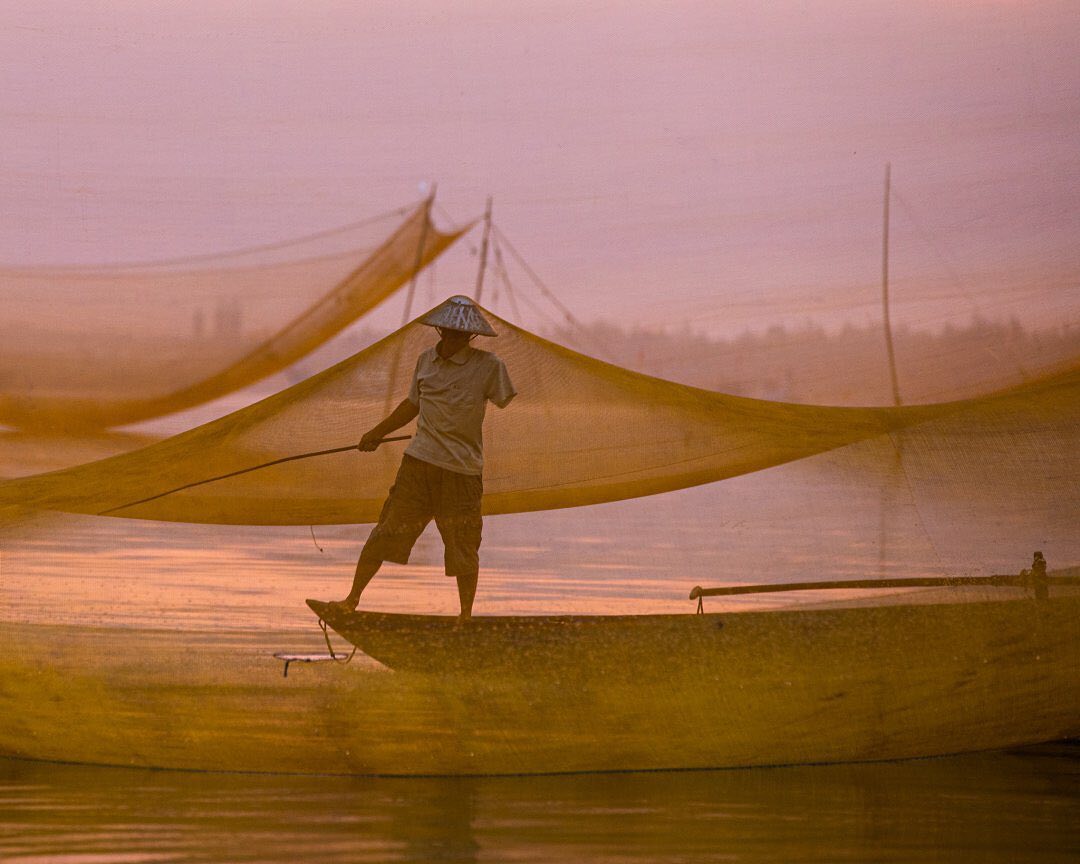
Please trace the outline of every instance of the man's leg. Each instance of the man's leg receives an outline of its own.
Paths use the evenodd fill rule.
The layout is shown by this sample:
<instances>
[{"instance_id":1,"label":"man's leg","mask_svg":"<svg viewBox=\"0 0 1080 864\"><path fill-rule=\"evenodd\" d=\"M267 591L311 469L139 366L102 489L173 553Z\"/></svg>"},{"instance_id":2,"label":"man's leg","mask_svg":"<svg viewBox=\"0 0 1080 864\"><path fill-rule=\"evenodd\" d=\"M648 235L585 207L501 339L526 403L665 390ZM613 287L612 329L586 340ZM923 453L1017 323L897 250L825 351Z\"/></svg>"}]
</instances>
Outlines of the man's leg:
<instances>
[{"instance_id":1,"label":"man's leg","mask_svg":"<svg viewBox=\"0 0 1080 864\"><path fill-rule=\"evenodd\" d=\"M483 486L481 477L443 471L439 498L435 514L435 520L445 545L445 565L446 575L456 578L462 619L470 618L477 587L479 563L479 549L482 537L481 505Z\"/></svg>"},{"instance_id":2,"label":"man's leg","mask_svg":"<svg viewBox=\"0 0 1080 864\"><path fill-rule=\"evenodd\" d=\"M381 567L382 561L378 560L365 560L362 554L357 563L352 587L347 597L339 603L351 610L355 610L364 589Z\"/></svg>"},{"instance_id":3,"label":"man's leg","mask_svg":"<svg viewBox=\"0 0 1080 864\"><path fill-rule=\"evenodd\" d=\"M478 582L478 573L473 573L465 577L460 575L456 577L461 611L460 616L463 620L471 617L472 609Z\"/></svg>"},{"instance_id":4,"label":"man's leg","mask_svg":"<svg viewBox=\"0 0 1080 864\"><path fill-rule=\"evenodd\" d=\"M366 541L356 566L352 587L347 597L338 604L354 611L363 591L385 561L407 564L411 549L431 518L431 511L422 464L406 455L381 511L379 520Z\"/></svg>"}]
</instances>

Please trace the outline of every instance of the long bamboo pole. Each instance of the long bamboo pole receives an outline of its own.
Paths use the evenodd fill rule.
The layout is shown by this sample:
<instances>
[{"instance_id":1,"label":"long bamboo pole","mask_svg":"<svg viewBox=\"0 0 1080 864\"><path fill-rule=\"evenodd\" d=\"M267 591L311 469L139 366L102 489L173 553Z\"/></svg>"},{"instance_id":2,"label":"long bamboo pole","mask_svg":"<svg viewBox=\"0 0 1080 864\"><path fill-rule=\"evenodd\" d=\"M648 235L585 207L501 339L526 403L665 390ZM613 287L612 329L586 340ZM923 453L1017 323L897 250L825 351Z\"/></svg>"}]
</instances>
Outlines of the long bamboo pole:
<instances>
[{"instance_id":1,"label":"long bamboo pole","mask_svg":"<svg viewBox=\"0 0 1080 864\"><path fill-rule=\"evenodd\" d=\"M410 282L407 293L405 309L403 315L401 326L405 326L410 319L413 300L419 274L422 268L424 252L431 216L431 209L434 203L437 188L437 184L433 184L426 205L425 219L422 226Z\"/></svg>"},{"instance_id":2,"label":"long bamboo pole","mask_svg":"<svg viewBox=\"0 0 1080 864\"><path fill-rule=\"evenodd\" d=\"M894 404L898 406L902 404L899 387L895 358L890 315L888 290L889 270L888 264L889 246L889 219L891 188L891 163L886 163L885 170L885 183L883 213L882 286L883 319L891 382Z\"/></svg>"},{"instance_id":3,"label":"long bamboo pole","mask_svg":"<svg viewBox=\"0 0 1080 864\"><path fill-rule=\"evenodd\" d=\"M107 515L118 511L154 501L175 493L206 484L234 477L262 469L294 461L355 450L359 450L359 444L350 444L345 446L316 451L284 457L227 473L182 485L148 497L116 506L99 512L99 515ZM380 438L377 444L408 440L411 439L411 435Z\"/></svg>"},{"instance_id":4,"label":"long bamboo pole","mask_svg":"<svg viewBox=\"0 0 1080 864\"><path fill-rule=\"evenodd\" d=\"M486 209L484 217L484 228L481 245L479 266L477 276L474 299L477 304L481 303L483 284L486 268L492 220L492 210L493 200L490 195L487 200Z\"/></svg>"},{"instance_id":5,"label":"long bamboo pole","mask_svg":"<svg viewBox=\"0 0 1080 864\"><path fill-rule=\"evenodd\" d=\"M1033 582L1031 575L1021 574L1008 574L979 577L922 577L854 580L836 580L812 582L746 585L705 588L696 585L690 592L689 599L712 596L725 596L810 590L907 588L913 587L1027 586ZM1080 576L1046 576L1046 582L1056 585L1080 585Z\"/></svg>"}]
</instances>

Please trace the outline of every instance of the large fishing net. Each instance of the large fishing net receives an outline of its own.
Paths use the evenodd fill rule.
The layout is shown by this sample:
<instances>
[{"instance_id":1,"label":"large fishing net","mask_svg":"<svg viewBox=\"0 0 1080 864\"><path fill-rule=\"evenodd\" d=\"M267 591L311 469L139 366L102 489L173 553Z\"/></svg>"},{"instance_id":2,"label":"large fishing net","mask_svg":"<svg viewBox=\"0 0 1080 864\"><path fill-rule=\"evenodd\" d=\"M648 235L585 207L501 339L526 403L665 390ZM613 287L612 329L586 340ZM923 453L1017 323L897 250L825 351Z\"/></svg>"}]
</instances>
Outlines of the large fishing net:
<instances>
[{"instance_id":1,"label":"large fishing net","mask_svg":"<svg viewBox=\"0 0 1080 864\"><path fill-rule=\"evenodd\" d=\"M943 546L977 556L1011 548L1014 558L1052 538L1058 563L1080 557L1078 473L1080 446L1080 364L1048 372L1027 382L970 399L917 406L858 408L801 405L731 396L667 382L594 360L533 335L488 312L499 336L480 343L504 359L520 395L505 410L489 409L485 430L485 512L507 513L579 506L640 497L751 473L818 454L830 454L830 470L838 476L863 476L912 502L912 513ZM433 330L414 321L380 342L312 378L246 408L146 448L98 462L2 484L0 500L4 505L131 518L207 523L294 525L371 522L376 519L405 445L388 443L372 454L349 448L405 395L417 355L436 340Z\"/></svg>"},{"instance_id":2,"label":"large fishing net","mask_svg":"<svg viewBox=\"0 0 1080 864\"><path fill-rule=\"evenodd\" d=\"M418 206L299 240L195 259L111 267L0 269L0 423L27 429L69 433L131 423L195 406L248 385L291 364L389 297L462 233L437 231L430 218L430 200Z\"/></svg>"},{"instance_id":3,"label":"large fishing net","mask_svg":"<svg viewBox=\"0 0 1080 864\"><path fill-rule=\"evenodd\" d=\"M0 484L0 695L13 710L0 713L0 752L43 758L217 769L443 773L762 764L925 755L1075 735L1075 588L1054 583L1048 602L1033 601L1024 587L963 587L707 597L701 619L686 595L694 585L1015 574L1040 549L1057 580L1080 563L1078 456L1080 445L1080 351L1068 352L1068 328L1041 359L991 385L959 382L967 397L916 406L834 407L741 397L666 381L589 358L487 313L499 336L477 342L504 359L519 394L504 410L489 408L485 428L485 510L485 519L477 616L512 615L520 626L478 659L507 663L501 674L443 674L444 667L478 656L420 637L402 641L410 665L391 672L359 653L350 665L295 663L285 679L274 656L325 650L304 597L344 597L366 527L375 518L401 459L401 441L364 454L350 447L404 397L417 355L438 337L416 321L335 366L271 397L171 438L111 458ZM442 574L442 544L430 533L421 537L408 566L387 565L361 597L364 610L455 615L456 589ZM599 614L617 629L586 644L569 634L541 657L528 625L561 614ZM949 366L977 360L943 349L932 387L954 389ZM834 365L833 377L888 380L887 366L869 370Z\"/></svg>"}]
</instances>

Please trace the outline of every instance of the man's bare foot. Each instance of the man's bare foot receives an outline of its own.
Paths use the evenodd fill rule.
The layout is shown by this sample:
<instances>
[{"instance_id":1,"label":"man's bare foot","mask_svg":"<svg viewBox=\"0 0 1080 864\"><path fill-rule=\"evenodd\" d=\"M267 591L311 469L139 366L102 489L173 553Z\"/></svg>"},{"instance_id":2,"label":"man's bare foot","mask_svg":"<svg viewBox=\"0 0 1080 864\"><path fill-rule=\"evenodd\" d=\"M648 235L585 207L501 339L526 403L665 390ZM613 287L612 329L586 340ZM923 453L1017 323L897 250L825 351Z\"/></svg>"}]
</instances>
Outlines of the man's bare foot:
<instances>
[{"instance_id":1,"label":"man's bare foot","mask_svg":"<svg viewBox=\"0 0 1080 864\"><path fill-rule=\"evenodd\" d=\"M350 613L355 612L359 601L348 597L344 599L336 601L330 601L328 605L336 609L337 610Z\"/></svg>"}]
</instances>

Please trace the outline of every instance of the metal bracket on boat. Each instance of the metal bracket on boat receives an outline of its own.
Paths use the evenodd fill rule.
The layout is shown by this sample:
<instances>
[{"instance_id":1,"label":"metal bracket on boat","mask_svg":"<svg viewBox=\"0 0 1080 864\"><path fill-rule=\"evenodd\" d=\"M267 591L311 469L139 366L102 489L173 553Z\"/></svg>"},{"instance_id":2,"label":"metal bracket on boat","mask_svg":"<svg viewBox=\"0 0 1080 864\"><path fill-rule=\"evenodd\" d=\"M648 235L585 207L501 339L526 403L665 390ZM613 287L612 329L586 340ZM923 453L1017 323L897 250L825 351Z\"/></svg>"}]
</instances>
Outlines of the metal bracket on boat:
<instances>
[{"instance_id":1,"label":"metal bracket on boat","mask_svg":"<svg viewBox=\"0 0 1080 864\"><path fill-rule=\"evenodd\" d=\"M312 663L317 662L330 662L347 663L351 661L357 650L355 645L347 656L342 653L336 652L330 642L326 623L320 618L319 623L326 643L329 654L291 654L283 652L274 653L274 658L284 661L283 677L287 677L290 664L294 662Z\"/></svg>"},{"instance_id":2,"label":"metal bracket on boat","mask_svg":"<svg viewBox=\"0 0 1080 864\"><path fill-rule=\"evenodd\" d=\"M287 677L290 664L294 662L310 663L335 661L336 662L348 662L342 660L340 655L328 654L293 654L282 652L273 653L273 658L284 661L283 677Z\"/></svg>"}]
</instances>

